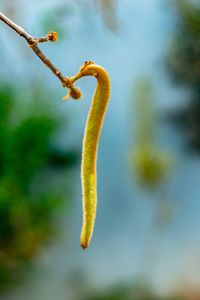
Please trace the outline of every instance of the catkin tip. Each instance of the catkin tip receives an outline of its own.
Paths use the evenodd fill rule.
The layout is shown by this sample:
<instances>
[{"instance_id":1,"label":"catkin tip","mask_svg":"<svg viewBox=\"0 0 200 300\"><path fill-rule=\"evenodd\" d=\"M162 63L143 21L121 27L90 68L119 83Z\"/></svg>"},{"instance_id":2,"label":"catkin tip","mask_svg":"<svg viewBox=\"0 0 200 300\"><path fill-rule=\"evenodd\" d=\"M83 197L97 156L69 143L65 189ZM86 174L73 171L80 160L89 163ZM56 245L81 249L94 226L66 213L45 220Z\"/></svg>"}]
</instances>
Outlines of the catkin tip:
<instances>
[{"instance_id":1,"label":"catkin tip","mask_svg":"<svg viewBox=\"0 0 200 300\"><path fill-rule=\"evenodd\" d=\"M88 248L88 243L84 242L81 242L80 246L81 246L83 250L84 250Z\"/></svg>"}]
</instances>

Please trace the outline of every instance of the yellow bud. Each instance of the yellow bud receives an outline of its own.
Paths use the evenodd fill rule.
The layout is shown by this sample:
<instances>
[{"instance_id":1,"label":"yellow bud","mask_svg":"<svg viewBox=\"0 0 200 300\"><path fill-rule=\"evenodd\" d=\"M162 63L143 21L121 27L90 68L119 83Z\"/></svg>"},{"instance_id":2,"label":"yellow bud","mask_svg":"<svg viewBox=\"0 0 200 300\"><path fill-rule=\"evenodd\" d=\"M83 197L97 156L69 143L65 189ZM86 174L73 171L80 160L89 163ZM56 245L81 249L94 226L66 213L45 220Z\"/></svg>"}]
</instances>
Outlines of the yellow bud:
<instances>
[{"instance_id":1,"label":"yellow bud","mask_svg":"<svg viewBox=\"0 0 200 300\"><path fill-rule=\"evenodd\" d=\"M56 42L58 39L58 33L56 32L50 32L46 35L48 36L50 41L52 42Z\"/></svg>"}]
</instances>

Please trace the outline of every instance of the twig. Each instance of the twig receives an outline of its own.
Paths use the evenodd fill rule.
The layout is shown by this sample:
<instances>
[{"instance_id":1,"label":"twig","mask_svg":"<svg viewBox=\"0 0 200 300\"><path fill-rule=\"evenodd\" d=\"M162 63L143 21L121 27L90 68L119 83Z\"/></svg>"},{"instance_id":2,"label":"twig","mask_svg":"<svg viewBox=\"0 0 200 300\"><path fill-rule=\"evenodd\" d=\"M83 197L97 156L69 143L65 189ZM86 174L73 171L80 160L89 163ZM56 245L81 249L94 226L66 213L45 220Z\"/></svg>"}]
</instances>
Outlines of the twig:
<instances>
[{"instance_id":1,"label":"twig","mask_svg":"<svg viewBox=\"0 0 200 300\"><path fill-rule=\"evenodd\" d=\"M46 37L36 38L35 38L28 33L20 26L15 23L7 17L1 12L0 13L0 20L2 21L11 28L18 34L25 39L30 47L41 60L54 74L61 82L63 86L64 87L68 87L70 90L72 87L72 83L69 77L66 77L62 75L62 74L52 63L44 54L40 49L37 44L40 43L49 41L54 42L58 39L58 36L56 32L49 32Z\"/></svg>"}]
</instances>

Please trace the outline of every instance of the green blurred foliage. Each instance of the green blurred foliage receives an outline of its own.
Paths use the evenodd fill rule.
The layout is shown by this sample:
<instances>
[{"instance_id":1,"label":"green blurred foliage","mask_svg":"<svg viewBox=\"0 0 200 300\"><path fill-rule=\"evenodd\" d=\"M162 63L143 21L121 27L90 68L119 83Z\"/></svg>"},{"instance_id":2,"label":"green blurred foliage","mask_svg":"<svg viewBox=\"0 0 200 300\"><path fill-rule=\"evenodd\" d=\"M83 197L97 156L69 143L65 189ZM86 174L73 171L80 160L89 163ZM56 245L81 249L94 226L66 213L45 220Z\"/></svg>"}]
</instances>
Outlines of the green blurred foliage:
<instances>
[{"instance_id":1,"label":"green blurred foliage","mask_svg":"<svg viewBox=\"0 0 200 300\"><path fill-rule=\"evenodd\" d=\"M168 173L169 169L171 166L171 160L169 154L167 153L156 150L157 149L146 148L144 144L140 147L136 147L133 158L134 168L135 175L138 181L138 183L144 187L152 188L156 188L157 187L165 180Z\"/></svg>"},{"instance_id":2,"label":"green blurred foliage","mask_svg":"<svg viewBox=\"0 0 200 300\"><path fill-rule=\"evenodd\" d=\"M169 154L159 149L156 143L156 126L157 124L154 104L151 85L147 78L140 78L135 85L135 89L134 105L136 113L135 119L136 121L136 130L135 134L136 138L136 144L134 147L132 155L132 164L134 173L140 185L144 187L151 188L156 188L165 180L170 168L172 164L172 160Z\"/></svg>"},{"instance_id":3,"label":"green blurred foliage","mask_svg":"<svg viewBox=\"0 0 200 300\"><path fill-rule=\"evenodd\" d=\"M183 0L181 1L177 0L171 2L177 19L173 41L169 53L167 63L171 75L175 83L186 87L191 92L184 95L184 100L187 100L187 104L178 108L170 113L170 119L181 129L185 136L185 143L188 149L200 153L200 59L200 1L195 1Z\"/></svg>"},{"instance_id":4,"label":"green blurred foliage","mask_svg":"<svg viewBox=\"0 0 200 300\"><path fill-rule=\"evenodd\" d=\"M84 300L183 300L187 298L173 296L171 297L162 297L157 295L153 292L149 286L145 285L144 281L139 283L137 282L132 284L130 284L120 285L106 291L102 292L95 292L91 295L87 297L84 298Z\"/></svg>"},{"instance_id":5,"label":"green blurred foliage","mask_svg":"<svg viewBox=\"0 0 200 300\"><path fill-rule=\"evenodd\" d=\"M66 196L58 187L48 184L48 179L41 175L45 169L52 170L56 167L58 173L58 167L66 168L74 166L77 158L76 152L71 151L69 155L64 153L58 149L54 149L51 145L52 138L57 131L60 123L59 118L54 111L50 109L50 99L48 97L48 106L41 103L41 110L37 106L45 97L45 91L37 88L28 94L32 99L25 109L23 101L27 99L19 100L18 90L12 85L8 84L0 85L0 197L0 288L4 288L10 283L16 282L23 275L25 270L39 250L47 241L55 235L56 231L56 220L63 205L66 201ZM39 175L40 180L36 180ZM69 196L67 196L67 201L69 201Z\"/></svg>"},{"instance_id":6,"label":"green blurred foliage","mask_svg":"<svg viewBox=\"0 0 200 300\"><path fill-rule=\"evenodd\" d=\"M177 17L177 25L175 31L174 39L169 57L169 65L172 72L173 78L177 80L177 81L195 89L200 85L200 70L199 66L200 46L200 5L198 1L195 2L191 1L185 0L183 1L174 1L172 2L174 6Z\"/></svg>"}]
</instances>

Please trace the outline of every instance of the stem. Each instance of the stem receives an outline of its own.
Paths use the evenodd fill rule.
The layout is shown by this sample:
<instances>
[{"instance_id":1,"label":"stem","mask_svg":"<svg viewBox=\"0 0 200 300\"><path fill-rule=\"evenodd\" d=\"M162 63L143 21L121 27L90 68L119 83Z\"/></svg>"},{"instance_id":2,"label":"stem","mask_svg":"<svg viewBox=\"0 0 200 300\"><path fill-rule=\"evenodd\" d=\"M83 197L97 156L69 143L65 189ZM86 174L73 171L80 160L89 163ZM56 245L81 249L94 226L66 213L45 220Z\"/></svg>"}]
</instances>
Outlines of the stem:
<instances>
[{"instance_id":1,"label":"stem","mask_svg":"<svg viewBox=\"0 0 200 300\"><path fill-rule=\"evenodd\" d=\"M37 44L41 42L52 41L53 43L56 39L55 38L55 33L50 32L46 37L36 38L35 38L28 33L20 26L15 23L7 17L1 12L0 13L0 20L10 27L11 28L19 35L25 39L30 47L39 58L53 73L61 82L64 87L72 88L71 87L71 82L68 77L63 76L62 74L53 64L44 54L40 49Z\"/></svg>"}]
</instances>

